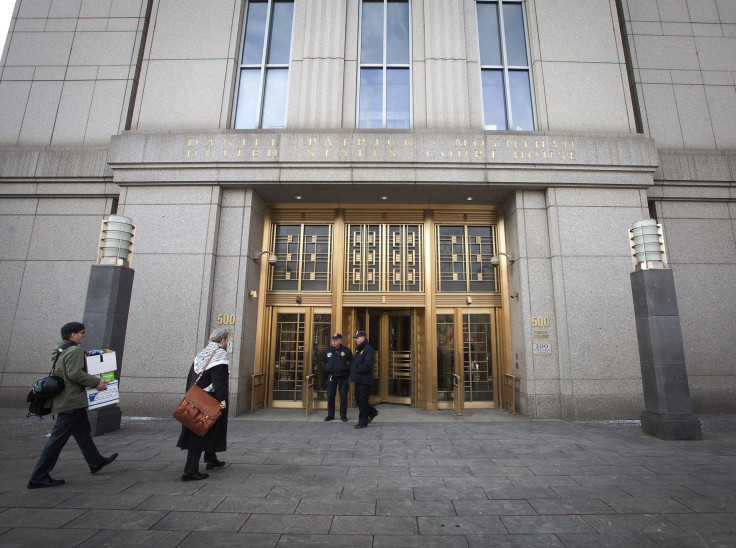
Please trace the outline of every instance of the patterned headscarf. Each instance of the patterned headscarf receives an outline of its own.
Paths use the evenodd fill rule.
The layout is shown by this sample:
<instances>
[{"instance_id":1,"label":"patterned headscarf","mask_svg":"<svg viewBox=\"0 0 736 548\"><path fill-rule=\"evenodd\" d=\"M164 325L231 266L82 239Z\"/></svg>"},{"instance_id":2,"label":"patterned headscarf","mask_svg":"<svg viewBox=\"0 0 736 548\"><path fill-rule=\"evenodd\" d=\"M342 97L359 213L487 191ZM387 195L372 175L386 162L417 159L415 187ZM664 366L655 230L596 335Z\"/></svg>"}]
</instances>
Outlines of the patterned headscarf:
<instances>
[{"instance_id":1,"label":"patterned headscarf","mask_svg":"<svg viewBox=\"0 0 736 548\"><path fill-rule=\"evenodd\" d=\"M206 347L197 354L194 360L194 371L198 376L202 371L206 363L208 369L220 364L227 364L229 370L229 358L226 349L221 348L218 342L210 341ZM203 390L207 391L213 391L213 385L211 384ZM210 355L213 358L210 360Z\"/></svg>"}]
</instances>

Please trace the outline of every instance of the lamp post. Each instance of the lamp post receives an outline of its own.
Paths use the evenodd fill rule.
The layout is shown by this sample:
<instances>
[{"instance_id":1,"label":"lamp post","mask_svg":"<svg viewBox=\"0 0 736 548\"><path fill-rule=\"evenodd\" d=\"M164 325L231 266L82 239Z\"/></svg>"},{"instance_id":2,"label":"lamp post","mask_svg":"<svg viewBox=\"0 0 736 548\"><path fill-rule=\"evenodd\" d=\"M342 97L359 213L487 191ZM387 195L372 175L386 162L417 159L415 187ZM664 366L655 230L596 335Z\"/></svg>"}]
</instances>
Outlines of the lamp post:
<instances>
[{"instance_id":1,"label":"lamp post","mask_svg":"<svg viewBox=\"0 0 736 548\"><path fill-rule=\"evenodd\" d=\"M132 219L118 215L109 215L102 223L96 264L91 268L83 320L87 331L85 343L96 349L110 349L115 351L117 360L116 381L120 378L130 302L134 276L134 269L130 268L135 230ZM88 411L93 436L120 429L122 412L116 403Z\"/></svg>"},{"instance_id":2,"label":"lamp post","mask_svg":"<svg viewBox=\"0 0 736 548\"><path fill-rule=\"evenodd\" d=\"M685 358L673 273L667 266L666 253L661 225L651 218L634 223L630 233L634 272L630 274L640 358L645 408L640 417L642 432L666 440L702 440L700 421L692 412Z\"/></svg>"}]
</instances>

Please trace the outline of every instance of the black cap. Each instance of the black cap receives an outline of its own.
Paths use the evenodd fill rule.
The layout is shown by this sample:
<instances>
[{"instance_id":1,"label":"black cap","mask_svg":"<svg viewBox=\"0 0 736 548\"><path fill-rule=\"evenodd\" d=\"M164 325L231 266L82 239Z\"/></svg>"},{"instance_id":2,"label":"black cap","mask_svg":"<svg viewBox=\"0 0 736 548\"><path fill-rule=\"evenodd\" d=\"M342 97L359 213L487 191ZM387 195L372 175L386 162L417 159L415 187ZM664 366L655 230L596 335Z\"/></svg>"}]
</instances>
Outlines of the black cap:
<instances>
[{"instance_id":1,"label":"black cap","mask_svg":"<svg viewBox=\"0 0 736 548\"><path fill-rule=\"evenodd\" d=\"M332 336L332 340L342 340L342 335L339 333L334 333Z\"/></svg>"},{"instance_id":2,"label":"black cap","mask_svg":"<svg viewBox=\"0 0 736 548\"><path fill-rule=\"evenodd\" d=\"M71 322L64 324L61 328L61 335L67 335L80 332L85 330L85 325L79 322Z\"/></svg>"},{"instance_id":3,"label":"black cap","mask_svg":"<svg viewBox=\"0 0 736 548\"><path fill-rule=\"evenodd\" d=\"M356 332L353 338L364 337L366 337L366 332L362 330L360 330Z\"/></svg>"}]
</instances>

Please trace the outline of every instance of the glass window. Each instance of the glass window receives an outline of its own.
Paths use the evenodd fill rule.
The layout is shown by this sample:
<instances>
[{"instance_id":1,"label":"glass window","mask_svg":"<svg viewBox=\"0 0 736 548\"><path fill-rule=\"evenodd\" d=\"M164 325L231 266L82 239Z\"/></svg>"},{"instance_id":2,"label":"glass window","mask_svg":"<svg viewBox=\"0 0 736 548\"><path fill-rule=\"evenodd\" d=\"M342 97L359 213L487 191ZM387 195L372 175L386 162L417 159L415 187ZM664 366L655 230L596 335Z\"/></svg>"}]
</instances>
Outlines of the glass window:
<instances>
[{"instance_id":1,"label":"glass window","mask_svg":"<svg viewBox=\"0 0 736 548\"><path fill-rule=\"evenodd\" d=\"M411 128L411 92L409 6L408 0L363 0L361 12L361 26L358 113L358 127L369 129L391 128L406 129Z\"/></svg>"},{"instance_id":2,"label":"glass window","mask_svg":"<svg viewBox=\"0 0 736 548\"><path fill-rule=\"evenodd\" d=\"M438 401L454 401L453 375L455 371L454 330L454 316L451 314L437 314L436 318L437 328L437 371L438 393Z\"/></svg>"},{"instance_id":3,"label":"glass window","mask_svg":"<svg viewBox=\"0 0 736 548\"><path fill-rule=\"evenodd\" d=\"M527 131L534 130L534 119L530 80L530 69L525 28L523 0L476 0L476 7L478 29L484 123L484 128L488 130L511 130Z\"/></svg>"},{"instance_id":4,"label":"glass window","mask_svg":"<svg viewBox=\"0 0 736 548\"><path fill-rule=\"evenodd\" d=\"M293 0L252 0L248 2L239 72L237 100L234 117L234 129L284 128L286 119L286 105L293 19Z\"/></svg>"}]
</instances>

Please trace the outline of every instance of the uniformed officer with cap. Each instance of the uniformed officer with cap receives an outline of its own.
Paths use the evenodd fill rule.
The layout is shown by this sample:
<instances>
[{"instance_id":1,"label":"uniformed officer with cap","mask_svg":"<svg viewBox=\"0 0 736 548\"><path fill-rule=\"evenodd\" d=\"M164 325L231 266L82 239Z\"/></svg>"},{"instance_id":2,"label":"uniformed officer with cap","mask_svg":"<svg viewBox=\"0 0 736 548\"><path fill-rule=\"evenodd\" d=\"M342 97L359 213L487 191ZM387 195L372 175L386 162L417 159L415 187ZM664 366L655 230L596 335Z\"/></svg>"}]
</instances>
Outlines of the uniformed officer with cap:
<instances>
[{"instance_id":1,"label":"uniformed officer with cap","mask_svg":"<svg viewBox=\"0 0 736 548\"><path fill-rule=\"evenodd\" d=\"M342 335L339 333L334 333L332 337L332 344L324 353L321 364L327 375L326 387L327 391L327 415L324 420L329 421L334 420L335 410L335 399L336 393L339 389L340 401L340 417L342 421L347 421L347 402L349 383L349 364L352 359L352 353L349 348L342 345Z\"/></svg>"},{"instance_id":2,"label":"uniformed officer with cap","mask_svg":"<svg viewBox=\"0 0 736 548\"><path fill-rule=\"evenodd\" d=\"M359 409L359 421L353 428L360 429L365 428L378 414L378 410L369 404L370 392L373 381L373 369L375 360L374 349L366 338L366 332L361 330L354 335L356 345L355 354L350 365L350 380L354 383L355 391L355 395Z\"/></svg>"}]
</instances>

